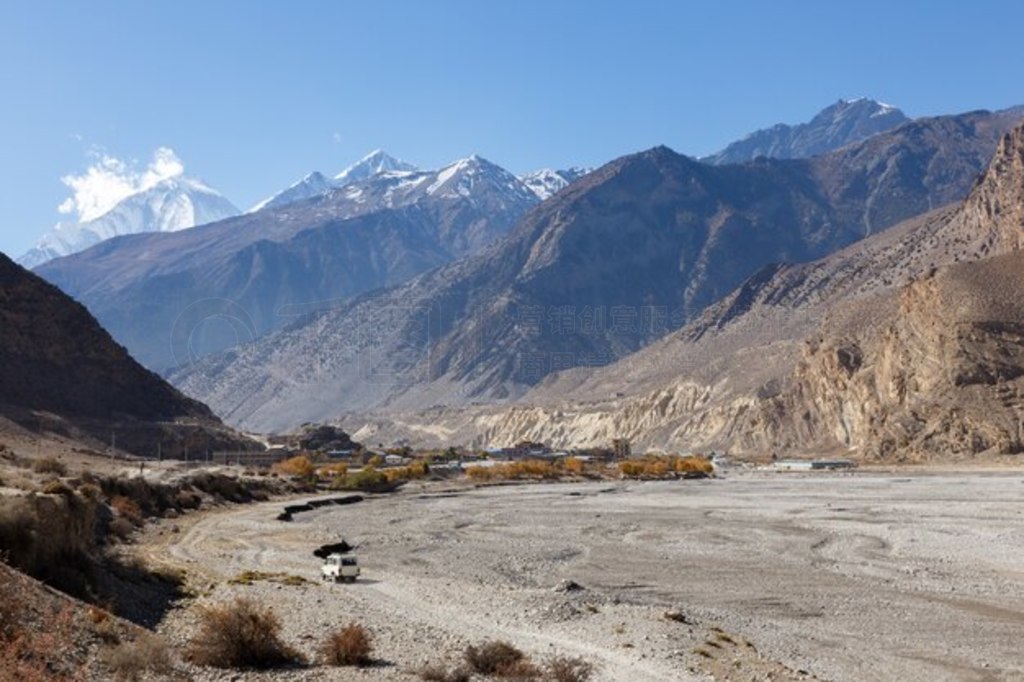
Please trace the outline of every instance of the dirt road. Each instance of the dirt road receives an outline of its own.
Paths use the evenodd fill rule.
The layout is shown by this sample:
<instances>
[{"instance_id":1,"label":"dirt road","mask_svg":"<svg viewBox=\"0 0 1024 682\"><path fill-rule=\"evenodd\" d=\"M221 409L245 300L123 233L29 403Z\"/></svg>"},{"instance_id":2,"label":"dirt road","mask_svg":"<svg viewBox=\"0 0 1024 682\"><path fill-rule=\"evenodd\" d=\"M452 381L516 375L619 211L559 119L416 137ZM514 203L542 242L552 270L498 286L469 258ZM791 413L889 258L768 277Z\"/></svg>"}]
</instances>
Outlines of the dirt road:
<instances>
[{"instance_id":1,"label":"dirt road","mask_svg":"<svg viewBox=\"0 0 1024 682\"><path fill-rule=\"evenodd\" d=\"M184 567L211 591L200 603L245 593L273 605L285 622L285 635L311 651L327 629L357 620L376 633L378 655L390 664L359 673L367 679L414 679L409 672L425 662L457 662L465 645L495 638L507 639L540 659L553 654L583 657L597 665L600 680L764 679L891 680L1024 680L1024 475L943 473L939 475L844 474L807 475L743 474L710 481L513 486L442 493L408 490L394 496L297 515L292 524L274 521L278 506L262 505L213 514L191 526L166 548L166 560ZM313 548L343 538L358 545L365 579L354 585L321 584ZM303 576L311 582L301 587L262 581L247 586L224 583L246 569ZM164 630L182 638L192 625L191 609L170 616ZM582 590L558 590L560 581L575 581Z\"/></svg>"}]
</instances>

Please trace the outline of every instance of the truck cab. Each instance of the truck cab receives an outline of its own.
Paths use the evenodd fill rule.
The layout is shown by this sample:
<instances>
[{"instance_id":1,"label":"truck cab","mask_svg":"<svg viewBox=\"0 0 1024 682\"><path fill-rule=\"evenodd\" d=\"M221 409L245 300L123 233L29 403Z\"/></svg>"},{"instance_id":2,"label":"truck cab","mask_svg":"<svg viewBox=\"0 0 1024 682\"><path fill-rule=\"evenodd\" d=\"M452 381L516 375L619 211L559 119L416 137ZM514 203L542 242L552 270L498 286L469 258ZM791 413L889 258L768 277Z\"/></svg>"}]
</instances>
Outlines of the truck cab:
<instances>
[{"instance_id":1,"label":"truck cab","mask_svg":"<svg viewBox=\"0 0 1024 682\"><path fill-rule=\"evenodd\" d=\"M321 568L323 580L332 580L335 582L354 582L360 574L360 570L356 556L349 554L332 553L325 558L324 563Z\"/></svg>"}]
</instances>

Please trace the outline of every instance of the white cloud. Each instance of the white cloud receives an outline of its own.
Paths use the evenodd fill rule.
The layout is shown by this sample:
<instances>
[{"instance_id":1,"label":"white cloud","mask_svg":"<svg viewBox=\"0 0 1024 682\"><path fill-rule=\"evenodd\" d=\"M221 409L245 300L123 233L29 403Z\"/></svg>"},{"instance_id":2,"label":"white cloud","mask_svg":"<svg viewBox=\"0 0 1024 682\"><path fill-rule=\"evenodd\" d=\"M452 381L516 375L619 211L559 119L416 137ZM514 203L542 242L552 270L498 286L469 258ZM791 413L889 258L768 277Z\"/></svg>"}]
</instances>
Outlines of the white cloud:
<instances>
[{"instance_id":1,"label":"white cloud","mask_svg":"<svg viewBox=\"0 0 1024 682\"><path fill-rule=\"evenodd\" d=\"M342 135L338 132L333 132L332 135L332 139L334 143L339 144L343 141L343 139Z\"/></svg>"},{"instance_id":2,"label":"white cloud","mask_svg":"<svg viewBox=\"0 0 1024 682\"><path fill-rule=\"evenodd\" d=\"M82 222L98 218L128 196L149 189L165 179L184 173L184 166L173 150L167 147L160 147L154 151L152 162L140 171L135 162L129 163L108 155L95 148L89 154L95 161L84 173L77 175L69 174L60 179L73 193L57 207L61 214L77 214L77 219Z\"/></svg>"}]
</instances>

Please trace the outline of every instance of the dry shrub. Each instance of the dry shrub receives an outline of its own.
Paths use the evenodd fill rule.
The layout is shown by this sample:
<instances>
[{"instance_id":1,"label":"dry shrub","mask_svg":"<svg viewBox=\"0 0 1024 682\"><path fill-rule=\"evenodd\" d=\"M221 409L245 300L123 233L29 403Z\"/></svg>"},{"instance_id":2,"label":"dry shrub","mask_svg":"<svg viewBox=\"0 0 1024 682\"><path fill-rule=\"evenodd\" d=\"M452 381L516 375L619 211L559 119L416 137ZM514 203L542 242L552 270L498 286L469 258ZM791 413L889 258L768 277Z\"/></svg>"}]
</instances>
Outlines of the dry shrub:
<instances>
[{"instance_id":1,"label":"dry shrub","mask_svg":"<svg viewBox=\"0 0 1024 682\"><path fill-rule=\"evenodd\" d=\"M501 671L509 670L521 661L527 660L524 653L507 642L501 641L491 641L478 646L469 646L464 653L465 660L472 670L483 675L500 675Z\"/></svg>"},{"instance_id":2,"label":"dry shrub","mask_svg":"<svg viewBox=\"0 0 1024 682\"><path fill-rule=\"evenodd\" d=\"M283 666L300 658L297 653L280 640L281 623L270 608L262 608L250 599L240 598L229 604L207 607L201 611L199 631L190 644L189 655L196 664L222 668L248 668L265 669Z\"/></svg>"},{"instance_id":3,"label":"dry shrub","mask_svg":"<svg viewBox=\"0 0 1024 682\"><path fill-rule=\"evenodd\" d=\"M118 517L127 521L137 527L142 526L144 522L143 514L138 504L130 498L123 495L116 495L110 501L110 506L116 513Z\"/></svg>"},{"instance_id":4,"label":"dry shrub","mask_svg":"<svg viewBox=\"0 0 1024 682\"><path fill-rule=\"evenodd\" d=\"M74 491L69 486L56 478L45 483L42 492L48 495L58 495L70 497L74 495Z\"/></svg>"},{"instance_id":5,"label":"dry shrub","mask_svg":"<svg viewBox=\"0 0 1024 682\"><path fill-rule=\"evenodd\" d=\"M280 461L274 464L271 468L272 471L279 474L297 478L308 479L312 477L315 473L316 469L310 458L304 455L300 455Z\"/></svg>"},{"instance_id":6,"label":"dry shrub","mask_svg":"<svg viewBox=\"0 0 1024 682\"><path fill-rule=\"evenodd\" d=\"M542 670L528 659L524 658L507 665L501 666L494 672L494 676L505 679L525 681L530 680L538 680L542 678L544 674Z\"/></svg>"},{"instance_id":7,"label":"dry shrub","mask_svg":"<svg viewBox=\"0 0 1024 682\"><path fill-rule=\"evenodd\" d=\"M372 638L368 631L361 625L353 623L340 630L329 635L323 644L321 650L322 658L326 664L336 666L354 666L363 667L371 663L372 643Z\"/></svg>"},{"instance_id":8,"label":"dry shrub","mask_svg":"<svg viewBox=\"0 0 1024 682\"><path fill-rule=\"evenodd\" d=\"M173 668L173 661L168 647L164 640L152 634L143 634L133 642L124 642L115 647L109 648L102 653L102 661L115 673L115 679L133 682L142 679L148 672L166 676Z\"/></svg>"},{"instance_id":9,"label":"dry shrub","mask_svg":"<svg viewBox=\"0 0 1024 682\"><path fill-rule=\"evenodd\" d=\"M37 473L42 473L53 474L59 476L65 476L68 472L65 464L56 458L52 457L47 457L41 459L35 460L32 465L32 470Z\"/></svg>"},{"instance_id":10,"label":"dry shrub","mask_svg":"<svg viewBox=\"0 0 1024 682\"><path fill-rule=\"evenodd\" d=\"M99 486L92 483L82 483L78 488L78 493L85 499L92 502L97 503L102 499L103 493Z\"/></svg>"},{"instance_id":11,"label":"dry shrub","mask_svg":"<svg viewBox=\"0 0 1024 682\"><path fill-rule=\"evenodd\" d=\"M127 542L131 537L136 528L130 521L122 517L118 517L111 520L108 526L108 532L109 536L123 542Z\"/></svg>"},{"instance_id":12,"label":"dry shrub","mask_svg":"<svg viewBox=\"0 0 1024 682\"><path fill-rule=\"evenodd\" d=\"M554 682L587 682L593 673L593 666L586 661L580 658L557 657L548 661L547 666L547 676Z\"/></svg>"}]
</instances>

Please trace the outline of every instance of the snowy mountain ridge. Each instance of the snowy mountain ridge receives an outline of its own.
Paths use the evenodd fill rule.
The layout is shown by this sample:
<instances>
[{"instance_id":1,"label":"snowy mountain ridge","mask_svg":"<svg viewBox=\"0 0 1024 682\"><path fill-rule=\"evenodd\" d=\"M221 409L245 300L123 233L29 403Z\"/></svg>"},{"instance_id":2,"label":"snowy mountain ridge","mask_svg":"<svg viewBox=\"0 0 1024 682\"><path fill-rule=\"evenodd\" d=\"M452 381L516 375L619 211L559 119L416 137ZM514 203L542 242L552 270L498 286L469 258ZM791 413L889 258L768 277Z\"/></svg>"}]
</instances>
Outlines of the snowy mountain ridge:
<instances>
[{"instance_id":1,"label":"snowy mountain ridge","mask_svg":"<svg viewBox=\"0 0 1024 682\"><path fill-rule=\"evenodd\" d=\"M402 173L415 172L419 170L416 166L393 157L379 149L371 152L330 179L318 171L312 172L283 190L257 203L246 212L253 213L269 208L274 208L322 195L328 192L387 173Z\"/></svg>"},{"instance_id":2,"label":"snowy mountain ridge","mask_svg":"<svg viewBox=\"0 0 1024 682\"><path fill-rule=\"evenodd\" d=\"M548 198L594 169L575 166L567 169L559 170L545 168L524 174L518 177L539 199L544 200Z\"/></svg>"},{"instance_id":3,"label":"snowy mountain ridge","mask_svg":"<svg viewBox=\"0 0 1024 682\"><path fill-rule=\"evenodd\" d=\"M177 175L163 179L153 186L124 198L108 211L93 219L82 221L61 221L42 237L35 247L18 259L19 264L27 268L34 268L50 260L73 254L114 237L145 232L173 232L235 216L240 212L230 201L198 179Z\"/></svg>"}]
</instances>

